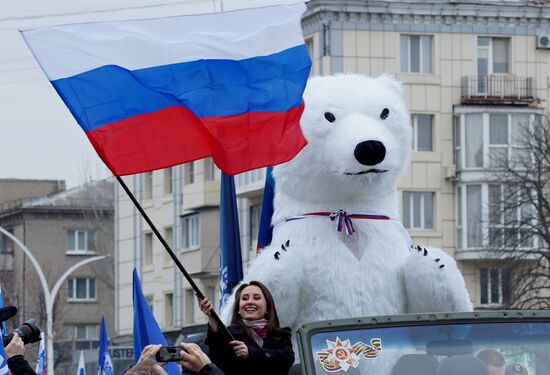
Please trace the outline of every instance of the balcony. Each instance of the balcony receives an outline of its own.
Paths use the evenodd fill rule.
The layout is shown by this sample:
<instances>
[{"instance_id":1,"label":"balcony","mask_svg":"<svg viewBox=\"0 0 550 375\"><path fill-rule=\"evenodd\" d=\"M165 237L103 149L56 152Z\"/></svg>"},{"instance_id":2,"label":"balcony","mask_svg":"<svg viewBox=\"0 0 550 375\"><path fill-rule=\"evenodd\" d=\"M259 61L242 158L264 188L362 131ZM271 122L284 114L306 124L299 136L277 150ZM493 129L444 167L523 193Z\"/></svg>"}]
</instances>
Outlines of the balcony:
<instances>
[{"instance_id":1,"label":"balcony","mask_svg":"<svg viewBox=\"0 0 550 375\"><path fill-rule=\"evenodd\" d=\"M518 77L511 75L491 75L487 76L467 76L462 78L462 84L461 103L468 105L505 105L526 106L539 103L540 101L536 96L536 88L535 79L530 77Z\"/></svg>"}]
</instances>

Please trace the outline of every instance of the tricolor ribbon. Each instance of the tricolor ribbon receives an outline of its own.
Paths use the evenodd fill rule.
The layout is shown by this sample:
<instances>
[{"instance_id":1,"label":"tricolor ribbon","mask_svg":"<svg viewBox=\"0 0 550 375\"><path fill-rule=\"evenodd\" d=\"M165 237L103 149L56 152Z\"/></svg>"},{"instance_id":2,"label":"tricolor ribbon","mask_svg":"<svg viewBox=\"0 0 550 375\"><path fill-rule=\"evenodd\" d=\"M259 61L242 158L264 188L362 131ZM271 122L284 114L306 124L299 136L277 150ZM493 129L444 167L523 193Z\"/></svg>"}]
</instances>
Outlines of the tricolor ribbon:
<instances>
[{"instance_id":1,"label":"tricolor ribbon","mask_svg":"<svg viewBox=\"0 0 550 375\"><path fill-rule=\"evenodd\" d=\"M338 232L342 232L345 230L346 235L351 236L355 231L352 219L357 219L378 220L389 221L393 223L401 233L409 245L409 249L411 249L413 245L410 236L399 220L390 217L385 215L374 214L354 213L348 214L345 210L341 210L334 212L313 212L298 216L293 216L285 219L284 222L288 222L317 216L320 217L328 217L332 221L336 221Z\"/></svg>"}]
</instances>

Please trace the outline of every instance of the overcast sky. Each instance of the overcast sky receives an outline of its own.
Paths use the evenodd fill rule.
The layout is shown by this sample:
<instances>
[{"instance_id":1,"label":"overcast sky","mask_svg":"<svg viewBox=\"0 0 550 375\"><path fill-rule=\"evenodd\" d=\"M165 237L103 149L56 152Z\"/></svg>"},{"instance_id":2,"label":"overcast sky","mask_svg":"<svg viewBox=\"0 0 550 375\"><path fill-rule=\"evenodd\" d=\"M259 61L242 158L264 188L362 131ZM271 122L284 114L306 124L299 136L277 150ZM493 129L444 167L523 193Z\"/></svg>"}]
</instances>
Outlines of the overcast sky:
<instances>
[{"instance_id":1,"label":"overcast sky","mask_svg":"<svg viewBox=\"0 0 550 375\"><path fill-rule=\"evenodd\" d=\"M6 0L0 2L0 178L64 179L70 188L92 179L102 178L110 174L96 154L86 137L52 87L36 63L17 30L72 23L126 19L149 18L220 11L222 6L220 0L95 0L91 1L57 0ZM223 5L224 10L284 3L292 3L297 1L273 0L224 0Z\"/></svg>"}]
</instances>

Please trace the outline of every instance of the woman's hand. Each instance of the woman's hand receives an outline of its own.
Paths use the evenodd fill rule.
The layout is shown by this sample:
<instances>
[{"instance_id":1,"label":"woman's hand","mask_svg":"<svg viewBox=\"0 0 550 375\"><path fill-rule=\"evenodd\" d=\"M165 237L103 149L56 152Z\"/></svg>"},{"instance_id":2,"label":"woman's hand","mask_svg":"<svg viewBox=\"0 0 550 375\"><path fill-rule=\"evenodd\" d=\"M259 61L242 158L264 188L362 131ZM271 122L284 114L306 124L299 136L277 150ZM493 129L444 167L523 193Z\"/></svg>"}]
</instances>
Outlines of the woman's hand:
<instances>
[{"instance_id":1,"label":"woman's hand","mask_svg":"<svg viewBox=\"0 0 550 375\"><path fill-rule=\"evenodd\" d=\"M248 348L244 342L236 340L229 342L229 344L232 345L236 356L240 358L248 358L249 354Z\"/></svg>"},{"instance_id":2,"label":"woman's hand","mask_svg":"<svg viewBox=\"0 0 550 375\"><path fill-rule=\"evenodd\" d=\"M212 309L213 311L213 306L209 299L205 297L204 299L200 300L198 296L197 295L197 299L199 303L200 308L203 313L208 316L209 320L209 324L212 330L212 331L216 332L218 331L218 327L217 323L211 315Z\"/></svg>"}]
</instances>

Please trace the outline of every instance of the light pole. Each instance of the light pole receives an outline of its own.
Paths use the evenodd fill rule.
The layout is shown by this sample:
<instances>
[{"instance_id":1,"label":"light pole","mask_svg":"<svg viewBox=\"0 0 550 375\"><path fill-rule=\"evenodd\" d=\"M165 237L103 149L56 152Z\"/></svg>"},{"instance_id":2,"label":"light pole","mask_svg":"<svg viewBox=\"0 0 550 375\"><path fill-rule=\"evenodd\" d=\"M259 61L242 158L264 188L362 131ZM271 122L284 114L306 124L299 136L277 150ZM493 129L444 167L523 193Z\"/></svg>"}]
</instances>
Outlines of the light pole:
<instances>
[{"instance_id":1,"label":"light pole","mask_svg":"<svg viewBox=\"0 0 550 375\"><path fill-rule=\"evenodd\" d=\"M104 255L87 258L73 265L63 273L63 274L56 282L53 288L50 292L45 276L38 262L29 249L17 238L5 229L0 226L0 232L2 233L14 241L29 258L39 277L44 293L46 307L47 325L46 333L47 333L46 349L47 357L47 375L54 375L53 356L53 308L55 299L62 284L71 273L83 265L108 257Z\"/></svg>"}]
</instances>

